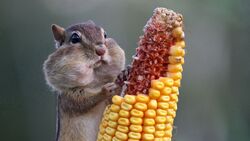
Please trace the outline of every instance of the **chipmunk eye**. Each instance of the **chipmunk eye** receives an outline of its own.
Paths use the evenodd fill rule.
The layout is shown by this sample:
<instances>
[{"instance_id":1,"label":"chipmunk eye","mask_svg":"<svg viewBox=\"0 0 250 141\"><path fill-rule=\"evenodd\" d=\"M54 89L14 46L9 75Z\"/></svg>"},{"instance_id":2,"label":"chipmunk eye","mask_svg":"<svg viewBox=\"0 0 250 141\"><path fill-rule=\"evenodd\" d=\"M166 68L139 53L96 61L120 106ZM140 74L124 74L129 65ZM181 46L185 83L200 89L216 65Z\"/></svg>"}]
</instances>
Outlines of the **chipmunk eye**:
<instances>
[{"instance_id":1,"label":"chipmunk eye","mask_svg":"<svg viewBox=\"0 0 250 141\"><path fill-rule=\"evenodd\" d=\"M74 32L71 36L70 41L71 42L74 44L77 43L81 42L81 38L79 34L75 33Z\"/></svg>"},{"instance_id":2,"label":"chipmunk eye","mask_svg":"<svg viewBox=\"0 0 250 141\"><path fill-rule=\"evenodd\" d=\"M104 37L106 40L107 37L107 33L105 31L104 33Z\"/></svg>"}]
</instances>

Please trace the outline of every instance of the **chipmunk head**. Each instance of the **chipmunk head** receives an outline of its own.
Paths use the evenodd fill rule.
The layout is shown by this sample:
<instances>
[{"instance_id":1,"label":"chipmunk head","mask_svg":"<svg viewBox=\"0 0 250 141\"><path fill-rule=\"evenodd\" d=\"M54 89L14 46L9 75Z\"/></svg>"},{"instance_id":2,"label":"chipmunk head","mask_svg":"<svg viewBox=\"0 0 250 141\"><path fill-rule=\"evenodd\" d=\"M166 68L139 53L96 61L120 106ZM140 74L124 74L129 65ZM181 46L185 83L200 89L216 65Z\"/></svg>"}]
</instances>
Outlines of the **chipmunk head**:
<instances>
[{"instance_id":1,"label":"chipmunk head","mask_svg":"<svg viewBox=\"0 0 250 141\"><path fill-rule=\"evenodd\" d=\"M89 49L96 52L96 55L103 56L101 55L105 54L105 40L107 36L105 31L104 30L104 29L99 26L95 25L96 24L92 21L90 20L88 21L83 23L72 25L65 29L55 24L52 25L52 30L56 44L56 48L67 46L76 46ZM92 53L91 56L93 55Z\"/></svg>"},{"instance_id":2,"label":"chipmunk head","mask_svg":"<svg viewBox=\"0 0 250 141\"><path fill-rule=\"evenodd\" d=\"M53 24L52 26L52 30L56 44L56 49L47 59L44 64L44 71L47 82L53 89L59 91L63 91L66 89L72 88L80 86L85 86L92 82L94 78L94 73L93 72L96 67L100 66L100 60L104 61L108 53L108 49L106 41L106 34L104 30L100 27L96 25L93 21L88 21L83 23L72 25L65 29L63 27Z\"/></svg>"}]
</instances>

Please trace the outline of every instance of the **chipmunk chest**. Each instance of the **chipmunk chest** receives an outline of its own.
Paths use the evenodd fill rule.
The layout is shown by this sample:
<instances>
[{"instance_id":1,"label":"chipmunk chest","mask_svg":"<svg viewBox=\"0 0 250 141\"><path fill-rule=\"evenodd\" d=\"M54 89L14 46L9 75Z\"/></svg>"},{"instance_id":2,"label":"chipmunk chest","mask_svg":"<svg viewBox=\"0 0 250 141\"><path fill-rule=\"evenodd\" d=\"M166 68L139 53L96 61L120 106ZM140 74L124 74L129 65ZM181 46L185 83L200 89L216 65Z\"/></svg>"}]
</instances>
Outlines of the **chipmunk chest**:
<instances>
[{"instance_id":1,"label":"chipmunk chest","mask_svg":"<svg viewBox=\"0 0 250 141\"><path fill-rule=\"evenodd\" d=\"M102 117L102 114L106 106L106 104L104 100L103 102L101 102L93 108L82 117L81 120L85 127L88 127L87 129L85 128L86 132L85 130L86 135L91 135L96 136L97 131Z\"/></svg>"}]
</instances>

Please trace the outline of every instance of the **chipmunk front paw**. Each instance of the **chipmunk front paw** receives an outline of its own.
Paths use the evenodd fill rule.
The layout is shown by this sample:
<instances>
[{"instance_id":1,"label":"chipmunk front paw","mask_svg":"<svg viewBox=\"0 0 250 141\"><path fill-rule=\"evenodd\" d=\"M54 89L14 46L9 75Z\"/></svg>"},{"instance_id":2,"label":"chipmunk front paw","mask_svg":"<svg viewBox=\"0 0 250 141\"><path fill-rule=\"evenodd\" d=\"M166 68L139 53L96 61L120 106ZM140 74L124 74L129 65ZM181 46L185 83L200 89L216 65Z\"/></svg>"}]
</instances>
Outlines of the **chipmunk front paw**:
<instances>
[{"instance_id":1,"label":"chipmunk front paw","mask_svg":"<svg viewBox=\"0 0 250 141\"><path fill-rule=\"evenodd\" d=\"M103 86L103 89L106 95L111 96L115 95L116 93L117 95L118 89L117 83L116 85L114 82L110 82L112 83L108 83Z\"/></svg>"}]
</instances>

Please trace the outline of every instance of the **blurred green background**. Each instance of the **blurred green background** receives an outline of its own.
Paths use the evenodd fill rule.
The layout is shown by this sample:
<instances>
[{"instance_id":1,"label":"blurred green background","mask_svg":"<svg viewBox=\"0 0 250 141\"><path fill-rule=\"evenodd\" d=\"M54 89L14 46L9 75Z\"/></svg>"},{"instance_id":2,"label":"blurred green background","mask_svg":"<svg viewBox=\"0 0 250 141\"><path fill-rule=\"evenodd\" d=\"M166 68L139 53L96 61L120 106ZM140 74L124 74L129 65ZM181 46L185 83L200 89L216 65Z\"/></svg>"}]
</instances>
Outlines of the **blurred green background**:
<instances>
[{"instance_id":1,"label":"blurred green background","mask_svg":"<svg viewBox=\"0 0 250 141\"><path fill-rule=\"evenodd\" d=\"M132 54L134 54L139 35L143 34L142 29L148 19L152 14L153 9L159 6L169 8L184 14L187 50L186 61L184 68L184 75L174 132L174 141L250 141L250 94L249 92L250 82L250 1L248 0L138 0L19 0L0 0L0 47L1 51L0 60L1 67L0 80L0 141L50 141L54 140L55 130L55 120L56 114L55 103L56 97L45 83L42 68L43 62L54 49L54 44L50 26L53 22L65 27L71 24L92 19L99 25L103 26L109 36L114 38L125 49L127 58L127 63L130 63Z\"/></svg>"}]
</instances>

